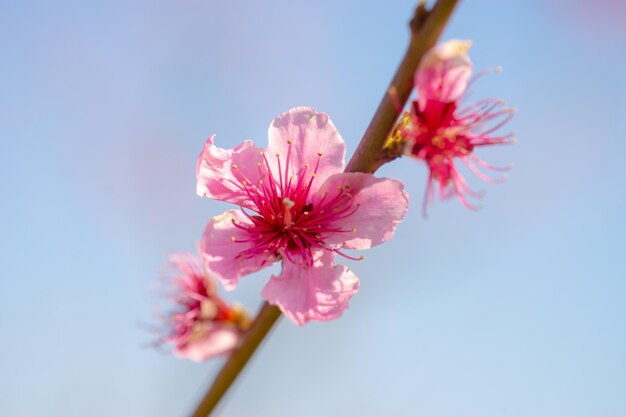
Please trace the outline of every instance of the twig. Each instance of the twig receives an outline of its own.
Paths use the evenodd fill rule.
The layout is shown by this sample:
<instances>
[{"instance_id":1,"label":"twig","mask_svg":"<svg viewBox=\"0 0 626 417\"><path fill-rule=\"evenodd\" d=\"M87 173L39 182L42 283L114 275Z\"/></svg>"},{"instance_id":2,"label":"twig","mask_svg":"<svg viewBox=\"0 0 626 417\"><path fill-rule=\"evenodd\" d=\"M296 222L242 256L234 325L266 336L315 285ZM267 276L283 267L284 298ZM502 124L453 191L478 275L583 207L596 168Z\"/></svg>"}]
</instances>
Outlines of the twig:
<instances>
[{"instance_id":1,"label":"twig","mask_svg":"<svg viewBox=\"0 0 626 417\"><path fill-rule=\"evenodd\" d=\"M363 137L347 166L346 171L373 173L384 164L398 157L396 152L385 152L383 147L387 138L391 131L398 116L398 105L401 109L406 103L414 86L413 77L423 54L435 45L457 3L457 0L439 0L430 11L426 11L423 2L418 6L409 26L411 30L411 39L405 54Z\"/></svg>"},{"instance_id":2,"label":"twig","mask_svg":"<svg viewBox=\"0 0 626 417\"><path fill-rule=\"evenodd\" d=\"M207 417L212 411L225 393L239 374L250 358L281 315L280 311L277 307L265 302L262 306L254 322L248 331L242 344L229 358L215 379L212 385L192 415L194 417Z\"/></svg>"}]
</instances>

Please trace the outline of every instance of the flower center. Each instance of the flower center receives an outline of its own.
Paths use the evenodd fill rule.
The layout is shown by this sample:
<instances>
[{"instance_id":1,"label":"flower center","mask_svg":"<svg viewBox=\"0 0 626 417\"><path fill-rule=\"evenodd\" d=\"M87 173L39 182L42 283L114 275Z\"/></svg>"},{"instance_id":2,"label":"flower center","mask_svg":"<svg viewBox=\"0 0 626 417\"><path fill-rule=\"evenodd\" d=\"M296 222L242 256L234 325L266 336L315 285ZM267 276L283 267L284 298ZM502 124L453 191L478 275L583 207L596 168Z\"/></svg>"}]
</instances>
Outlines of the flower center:
<instances>
[{"instance_id":1,"label":"flower center","mask_svg":"<svg viewBox=\"0 0 626 417\"><path fill-rule=\"evenodd\" d=\"M285 258L292 262L309 266L313 265L316 251L322 249L330 250L348 258L354 259L338 251L336 247L326 242L331 235L339 233L353 232L357 230L345 227L340 223L358 209L358 204L354 204L349 186L340 186L336 191L311 194L311 189L323 154L319 153L315 168L311 170L309 164L304 164L295 172L290 172L291 143L288 141L288 151L284 170L281 164L280 154L276 154L278 169L273 172L265 153L261 153L262 162L258 163L260 178L255 185L246 178L241 178L241 185L255 205L254 213L244 212L252 224L239 224L234 222L235 226L247 231L248 239L233 238L233 242L249 244L237 257L249 259L261 255L266 256L265 263Z\"/></svg>"}]
</instances>

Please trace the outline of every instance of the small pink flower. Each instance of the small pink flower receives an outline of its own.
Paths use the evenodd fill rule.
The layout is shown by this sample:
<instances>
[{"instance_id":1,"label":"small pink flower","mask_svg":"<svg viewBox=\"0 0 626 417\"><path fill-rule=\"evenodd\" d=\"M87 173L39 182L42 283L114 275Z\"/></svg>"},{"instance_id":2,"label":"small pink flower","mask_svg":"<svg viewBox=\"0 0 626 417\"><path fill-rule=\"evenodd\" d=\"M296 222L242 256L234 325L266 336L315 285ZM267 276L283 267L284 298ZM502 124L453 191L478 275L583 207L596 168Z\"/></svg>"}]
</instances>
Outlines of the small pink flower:
<instances>
[{"instance_id":1,"label":"small pink flower","mask_svg":"<svg viewBox=\"0 0 626 417\"><path fill-rule=\"evenodd\" d=\"M410 109L402 118L396 129L396 134L406 141L405 154L424 161L430 170L422 210L425 216L427 204L434 199L435 193L433 182L437 183L440 198L445 199L456 196L466 208L475 209L479 208L468 201L467 196L479 199L483 195L472 190L458 171L455 165L455 159L460 161L479 178L489 182L501 182L505 177L494 179L481 172L477 166L498 171L508 171L509 167L495 167L479 159L473 152L476 147L497 144L512 143L512 134L502 135L494 133L510 120L515 110L505 107L501 100L493 99L485 99L461 108L461 99L471 81L472 65L467 53L471 45L469 41L450 40L430 50L424 57L415 75L415 83L418 94L418 100L413 101Z\"/></svg>"},{"instance_id":2,"label":"small pink flower","mask_svg":"<svg viewBox=\"0 0 626 417\"><path fill-rule=\"evenodd\" d=\"M240 278L282 260L283 266L281 275L272 277L261 294L271 303L279 306L285 315L300 326L311 320L325 321L339 317L358 288L358 278L345 267L333 265L334 256L339 255L349 259L357 259L345 253L344 249L366 249L384 242L393 236L395 227L405 215L408 207L408 198L400 182L361 173L342 173L344 166L345 144L327 115L306 107L299 107L282 114L273 121L269 129L269 143L266 149L258 149L248 140L230 151L213 145L214 135L208 139L197 163L197 191L199 195L237 204L241 210L230 210L210 221L204 233L200 250L208 270L230 290L236 286Z\"/></svg>"},{"instance_id":3,"label":"small pink flower","mask_svg":"<svg viewBox=\"0 0 626 417\"><path fill-rule=\"evenodd\" d=\"M169 259L170 264L177 269L177 274L174 280L175 290L171 296L173 302L177 305L177 309L167 315L166 324L169 328L169 334L157 341L158 344L173 344L172 353L177 357L190 359L197 362L201 362L210 358L228 354L236 347L244 330L249 327L249 320L244 310L238 307L231 307L217 295L216 283L208 274L197 257L189 253L172 254Z\"/></svg>"}]
</instances>

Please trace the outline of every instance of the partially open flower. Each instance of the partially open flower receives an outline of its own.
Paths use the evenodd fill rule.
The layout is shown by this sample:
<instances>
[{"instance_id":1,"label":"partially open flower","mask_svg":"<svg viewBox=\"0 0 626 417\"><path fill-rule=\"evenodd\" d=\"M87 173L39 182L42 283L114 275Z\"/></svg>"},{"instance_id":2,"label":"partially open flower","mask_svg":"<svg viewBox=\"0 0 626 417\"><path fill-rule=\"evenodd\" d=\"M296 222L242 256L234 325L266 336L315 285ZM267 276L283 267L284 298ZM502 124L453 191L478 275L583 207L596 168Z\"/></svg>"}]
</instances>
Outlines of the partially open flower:
<instances>
[{"instance_id":1,"label":"partially open flower","mask_svg":"<svg viewBox=\"0 0 626 417\"><path fill-rule=\"evenodd\" d=\"M479 167L499 171L506 171L510 167L496 167L481 160L474 153L475 148L488 145L513 143L512 134L498 134L497 131L508 122L514 113L514 109L506 107L501 100L489 98L465 106L460 103L462 98L471 82L472 65L467 54L471 43L467 41L451 40L432 49L425 55L415 75L415 84L419 98L411 102L411 108L401 118L390 140L404 142L404 154L424 161L430 170L422 210L425 215L428 203L433 200L436 192L434 182L438 185L439 198L445 199L456 196L464 206L474 210L479 207L469 201L467 196L478 199L483 196L470 188L455 166L455 160L459 161L478 177L489 182L501 182L506 177L492 178L480 171Z\"/></svg>"},{"instance_id":2,"label":"partially open flower","mask_svg":"<svg viewBox=\"0 0 626 417\"><path fill-rule=\"evenodd\" d=\"M231 306L217 295L216 283L208 274L197 257L187 253L179 253L170 256L169 261L176 271L173 281L174 288L170 296L172 302L176 304L176 308L165 317L168 334L157 341L158 344L169 344L173 345L172 353L177 357L189 359L199 362L214 357L228 354L238 345L241 335L250 326L250 321L246 313L241 307Z\"/></svg>"},{"instance_id":3,"label":"partially open flower","mask_svg":"<svg viewBox=\"0 0 626 417\"><path fill-rule=\"evenodd\" d=\"M276 261L283 261L282 273L270 280L261 294L271 303L277 305L294 323L301 325L310 320L326 321L339 317L348 306L348 301L357 290L359 281L347 267L333 265L335 254L350 259L360 259L343 252L347 249L367 249L391 239L396 226L405 215L408 207L408 198L400 182L362 173L343 173L345 144L328 115L300 106L278 116L270 126L268 148L260 149L248 140L231 150L215 147L212 135L207 141L197 165L197 191L199 195L233 203L241 207L213 218L206 227L200 250L209 272L221 280L227 290L234 288L241 277L269 266Z\"/></svg>"}]
</instances>

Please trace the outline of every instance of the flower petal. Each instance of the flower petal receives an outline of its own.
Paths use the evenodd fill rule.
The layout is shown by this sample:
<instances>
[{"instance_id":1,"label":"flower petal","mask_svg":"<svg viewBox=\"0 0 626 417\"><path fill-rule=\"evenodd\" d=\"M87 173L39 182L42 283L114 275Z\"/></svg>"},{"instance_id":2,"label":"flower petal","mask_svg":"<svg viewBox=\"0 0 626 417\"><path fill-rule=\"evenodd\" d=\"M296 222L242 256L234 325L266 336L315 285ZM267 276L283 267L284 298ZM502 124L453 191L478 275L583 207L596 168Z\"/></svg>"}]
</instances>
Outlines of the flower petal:
<instances>
[{"instance_id":1,"label":"flower petal","mask_svg":"<svg viewBox=\"0 0 626 417\"><path fill-rule=\"evenodd\" d=\"M444 102L450 102L458 100L465 92L472 70L472 64L467 54L472 41L450 40L434 47L427 52L420 63L415 78L415 84L418 90L419 102L422 110L427 100L436 100Z\"/></svg>"},{"instance_id":2,"label":"flower petal","mask_svg":"<svg viewBox=\"0 0 626 417\"><path fill-rule=\"evenodd\" d=\"M358 173L342 173L330 177L321 188L319 195L323 195L326 191L330 194L341 188L348 191L352 198L352 204L355 210L350 216L338 220L337 226L348 231L333 234L324 239L326 243L340 245L348 249L367 249L382 243L392 238L397 225L404 217L408 210L409 199L402 183L396 180L381 178L377 178L370 174Z\"/></svg>"},{"instance_id":3,"label":"flower petal","mask_svg":"<svg viewBox=\"0 0 626 417\"><path fill-rule=\"evenodd\" d=\"M270 126L268 134L268 152L272 153L272 159L277 152L280 156L283 172L279 173L284 177L287 158L289 159L289 169L287 177L291 175L298 177L304 172L305 163L309 165L304 175L310 176L314 171L316 177L312 185L312 191L317 190L328 176L344 171L345 143L327 114L317 112L311 107L296 107L276 117ZM278 171L274 173L275 177L279 175Z\"/></svg>"},{"instance_id":4,"label":"flower petal","mask_svg":"<svg viewBox=\"0 0 626 417\"><path fill-rule=\"evenodd\" d=\"M251 200L245 189L244 181L250 184L257 184L262 175L256 163L262 161L260 154L261 150L255 147L254 143L250 141L245 141L233 149L225 149L217 147L212 143L216 135L212 135L207 140L197 162L196 171L197 182L196 189L198 196L229 202L237 205L254 209L255 205Z\"/></svg>"},{"instance_id":5,"label":"flower petal","mask_svg":"<svg viewBox=\"0 0 626 417\"><path fill-rule=\"evenodd\" d=\"M309 320L327 321L339 318L348 307L350 298L358 291L359 281L355 274L345 266L332 264L333 255L327 252L311 267L307 268L287 261L283 261L283 268L280 277L272 276L262 291L262 296L269 302L278 306L287 317L297 325L305 325Z\"/></svg>"},{"instance_id":6,"label":"flower petal","mask_svg":"<svg viewBox=\"0 0 626 417\"><path fill-rule=\"evenodd\" d=\"M204 333L197 339L188 341L179 345L174 348L172 353L177 357L192 360L196 362L201 362L210 358L227 354L237 346L239 340L240 332L237 328L229 325L223 325L207 323L208 328L203 330Z\"/></svg>"},{"instance_id":7,"label":"flower petal","mask_svg":"<svg viewBox=\"0 0 626 417\"><path fill-rule=\"evenodd\" d=\"M230 290L235 288L240 278L270 265L273 259L262 253L257 256L251 257L239 256L242 252L250 247L252 243L248 241L251 235L243 228L253 224L241 210L230 210L213 218L207 225L203 235L199 250L209 273L221 281L225 289Z\"/></svg>"}]
</instances>

